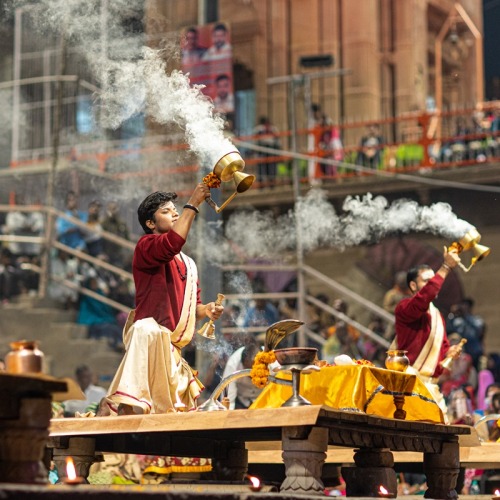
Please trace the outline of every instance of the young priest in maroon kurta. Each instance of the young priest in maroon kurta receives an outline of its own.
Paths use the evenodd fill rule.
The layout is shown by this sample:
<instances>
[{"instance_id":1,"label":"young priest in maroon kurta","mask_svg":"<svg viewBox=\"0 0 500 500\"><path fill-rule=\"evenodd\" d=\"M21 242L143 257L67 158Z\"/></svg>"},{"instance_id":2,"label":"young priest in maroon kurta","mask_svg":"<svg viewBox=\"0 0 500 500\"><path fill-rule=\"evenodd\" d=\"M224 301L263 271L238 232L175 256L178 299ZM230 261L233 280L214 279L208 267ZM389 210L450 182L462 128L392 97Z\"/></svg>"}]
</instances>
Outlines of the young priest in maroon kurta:
<instances>
[{"instance_id":1,"label":"young priest in maroon kurta","mask_svg":"<svg viewBox=\"0 0 500 500\"><path fill-rule=\"evenodd\" d=\"M408 271L407 282L413 296L401 300L396 307L395 312L396 348L406 350L411 365L408 371L413 371L419 375L445 413L446 406L437 386L437 380L443 369L439 363L447 356L455 357L459 355L459 346L450 346L446 333L444 319L432 302L437 296L449 272L459 264L460 258L455 250L448 251L445 246L443 257L443 263L436 273L427 265L423 264Z\"/></svg>"},{"instance_id":2,"label":"young priest in maroon kurta","mask_svg":"<svg viewBox=\"0 0 500 500\"><path fill-rule=\"evenodd\" d=\"M181 348L189 343L195 331L196 321L207 317L216 321L222 313L224 306L216 306L214 302L202 305L197 280L197 270L194 261L181 252L188 235L199 206L209 195L209 188L200 182L196 187L180 216L174 204L176 193L157 192L148 196L140 205L138 211L139 221L146 233L137 243L133 260L133 273L136 290L136 306L124 329L124 340L126 352L108 392L107 407L113 413L123 414L138 413L162 413L175 410L179 404L189 410L196 408L196 400L203 387L196 374L181 356Z\"/></svg>"}]
</instances>

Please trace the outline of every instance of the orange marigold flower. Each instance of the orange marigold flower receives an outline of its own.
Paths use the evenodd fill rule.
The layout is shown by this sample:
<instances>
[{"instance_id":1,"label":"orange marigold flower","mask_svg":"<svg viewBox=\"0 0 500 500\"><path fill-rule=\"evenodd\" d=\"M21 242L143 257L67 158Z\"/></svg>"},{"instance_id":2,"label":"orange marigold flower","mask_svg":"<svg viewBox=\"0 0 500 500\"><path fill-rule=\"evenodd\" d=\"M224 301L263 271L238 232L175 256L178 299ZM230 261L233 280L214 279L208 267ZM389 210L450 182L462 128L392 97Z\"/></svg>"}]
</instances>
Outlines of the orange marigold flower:
<instances>
[{"instance_id":1,"label":"orange marigold flower","mask_svg":"<svg viewBox=\"0 0 500 500\"><path fill-rule=\"evenodd\" d=\"M210 188L219 188L221 184L221 180L212 172L213 173L210 173L204 177L202 182Z\"/></svg>"},{"instance_id":2,"label":"orange marigold flower","mask_svg":"<svg viewBox=\"0 0 500 500\"><path fill-rule=\"evenodd\" d=\"M268 365L276 360L276 355L275 357L274 351L261 351L255 356L250 375L253 384L260 388L264 388L268 381L269 373Z\"/></svg>"}]
</instances>

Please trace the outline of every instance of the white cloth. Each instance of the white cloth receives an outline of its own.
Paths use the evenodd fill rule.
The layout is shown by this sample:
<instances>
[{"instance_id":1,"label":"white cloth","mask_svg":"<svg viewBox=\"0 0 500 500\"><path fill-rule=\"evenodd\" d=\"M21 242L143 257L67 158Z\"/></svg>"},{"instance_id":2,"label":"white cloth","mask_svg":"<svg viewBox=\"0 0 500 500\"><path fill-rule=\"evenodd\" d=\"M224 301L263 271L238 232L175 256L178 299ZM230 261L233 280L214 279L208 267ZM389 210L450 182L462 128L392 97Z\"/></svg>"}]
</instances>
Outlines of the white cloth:
<instances>
[{"instance_id":1,"label":"white cloth","mask_svg":"<svg viewBox=\"0 0 500 500\"><path fill-rule=\"evenodd\" d=\"M102 398L106 396L106 389L102 387L91 384L84 391L86 398L85 400L68 400L63 403L64 405L65 413L75 414L75 412L84 413L89 406L100 402Z\"/></svg>"},{"instance_id":2,"label":"white cloth","mask_svg":"<svg viewBox=\"0 0 500 500\"><path fill-rule=\"evenodd\" d=\"M233 382L230 383L227 390L227 396L229 399L229 409L231 410L235 409L236 399L239 399L242 404L249 406L257 397L260 393L261 389L257 388L252 382L250 377L243 377ZM245 369L245 368L242 362L242 355L245 347L241 347L234 352L228 359L223 374L223 379L237 371Z\"/></svg>"},{"instance_id":3,"label":"white cloth","mask_svg":"<svg viewBox=\"0 0 500 500\"><path fill-rule=\"evenodd\" d=\"M203 387L196 374L181 356L181 348L189 344L195 332L196 320L197 284L197 272L195 262L183 253L187 271L185 295L180 320L173 332L158 323L151 317L133 322L134 312L132 311L124 328L124 343L126 350L124 357L110 386L107 399L110 412L116 412L119 404L124 404L141 408L144 414L176 411L176 404L184 405L189 410L195 409L196 401Z\"/></svg>"}]
</instances>

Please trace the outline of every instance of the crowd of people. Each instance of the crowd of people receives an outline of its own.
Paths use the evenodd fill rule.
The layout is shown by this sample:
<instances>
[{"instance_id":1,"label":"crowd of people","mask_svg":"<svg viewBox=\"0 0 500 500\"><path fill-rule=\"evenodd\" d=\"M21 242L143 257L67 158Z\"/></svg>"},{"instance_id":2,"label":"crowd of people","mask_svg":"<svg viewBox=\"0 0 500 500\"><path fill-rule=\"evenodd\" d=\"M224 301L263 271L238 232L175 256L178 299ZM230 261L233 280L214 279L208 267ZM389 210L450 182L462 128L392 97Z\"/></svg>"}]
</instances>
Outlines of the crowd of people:
<instances>
[{"instance_id":1,"label":"crowd of people","mask_svg":"<svg viewBox=\"0 0 500 500\"><path fill-rule=\"evenodd\" d=\"M77 194L70 190L66 195L63 215L55 219L55 236L58 242L68 247L68 251L53 248L49 253L50 279L47 285L47 295L63 308L76 310L76 322L87 328L89 338L107 338L111 348L120 352L123 348L121 331L124 323L123 313L92 295L92 293L106 297L131 308L134 301L134 288L131 282L72 253L71 250L93 257L122 269L130 269L132 253L122 246L103 237L101 232L105 231L129 241L131 236L127 224L121 216L117 202L109 200L103 214L101 202L97 200L90 201L86 210L80 210ZM33 267L41 265L42 242L10 241L4 242L0 250L0 300L5 305L23 295L38 295L40 275ZM18 237L33 237L44 238L47 225L45 214L37 205L25 205L22 196L18 195L14 209L8 212L1 227L2 234ZM67 217L76 219L82 223L78 224Z\"/></svg>"},{"instance_id":2,"label":"crowd of people","mask_svg":"<svg viewBox=\"0 0 500 500\"><path fill-rule=\"evenodd\" d=\"M382 123L369 123L364 130L360 131L357 145L345 147L345 130L333 121L318 103L312 103L309 113L307 131L307 153L316 158L305 161L299 161L299 176L314 186L328 180L339 182L344 174L356 174L343 164L353 164L368 169L375 170L414 167L421 166L424 159L424 148L422 141L423 130L417 125L408 132L402 131L402 139L392 140L385 136L386 130ZM427 151L431 164L442 164L462 162L473 162L480 163L500 156L500 118L498 110L493 109L486 111L476 110L470 117L462 116L447 118L442 133L447 137L432 142ZM258 188L271 188L277 185L290 183L292 178L290 162L271 152L256 151L254 155L257 160L255 170ZM281 149L282 138L288 134L280 132L267 116L261 116L253 132L253 139L256 145L274 149ZM435 129L434 125L429 128Z\"/></svg>"},{"instance_id":3,"label":"crowd of people","mask_svg":"<svg viewBox=\"0 0 500 500\"><path fill-rule=\"evenodd\" d=\"M123 354L122 361L105 395L90 382L91 375L82 366L75 373L87 398L84 412L90 404L99 404L95 411L98 416L161 413L182 409L193 410L226 377L241 369L250 368L263 342L263 335L267 328L281 319L298 318L297 304L291 299L276 302L262 298L266 291L263 287L253 291L263 292L250 303L230 303L226 307L214 302L202 303L196 263L182 251L200 207L209 194L209 187L199 182L181 211L175 204L178 195L172 192L155 192L146 197L138 207L138 218L144 233L135 246L132 268L134 279L133 289L85 261L81 262L70 252L58 252L55 261L62 276L84 286L93 294L59 295L66 306L74 300L78 311L78 322L88 327L89 337L107 337L111 347ZM482 417L500 412L500 355L485 352L486 326L481 317L474 313L474 301L467 297L451 307L445 319L433 303L447 278L461 262L457 250L444 248L441 267L434 270L424 263L418 266L395 276L394 285L385 295L382 306L396 317L394 329L388 327L380 317L372 317L369 329L392 343L391 347L406 351L411 366L407 368L416 374L441 408L446 422L475 425ZM318 348L320 360L333 364L339 355L371 361L374 365L384 367L387 348L379 345L374 337L359 331L349 312L349 302L337 297L332 301L333 317L317 306L307 306L306 327L314 333L312 345ZM100 203L92 200L86 212L79 211L76 194L69 192L66 201L66 215L82 221L78 224L61 216L56 222L57 239L71 249L105 260L113 259L123 267L125 263L116 251L112 257L106 257L105 244L99 229L105 226L127 236L126 225L120 220L116 206L108 207L107 218L100 217ZM197 322L219 320L226 348L217 351L208 370L202 376L184 356L196 332ZM249 408L261 391L246 380L236 380L227 390L228 408ZM96 299L99 294L117 297L132 310L127 318L119 318L117 311ZM490 420L484 431L485 439L497 440L500 435L496 420ZM331 298L320 293L315 300L329 305ZM98 394L99 401L90 401L90 394ZM469 483L482 471L473 471ZM444 363L449 358L451 362L448 368Z\"/></svg>"}]
</instances>

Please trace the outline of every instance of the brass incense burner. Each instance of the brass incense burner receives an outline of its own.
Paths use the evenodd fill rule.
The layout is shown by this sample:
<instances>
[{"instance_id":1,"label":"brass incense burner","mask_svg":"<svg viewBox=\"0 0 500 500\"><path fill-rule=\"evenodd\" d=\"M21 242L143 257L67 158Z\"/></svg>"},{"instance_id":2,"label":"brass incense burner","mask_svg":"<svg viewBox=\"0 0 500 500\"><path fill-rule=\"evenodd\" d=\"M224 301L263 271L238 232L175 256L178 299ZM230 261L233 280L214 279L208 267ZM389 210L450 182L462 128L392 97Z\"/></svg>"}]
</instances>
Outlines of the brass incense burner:
<instances>
[{"instance_id":1,"label":"brass incense burner","mask_svg":"<svg viewBox=\"0 0 500 500\"><path fill-rule=\"evenodd\" d=\"M469 267L465 267L462 263L459 264L462 269L467 272L478 262L490 254L490 247L478 244L482 237L475 228L472 228L460 239L456 242L453 242L448 249L449 251L455 249L459 253L470 250L472 251L474 255L471 260Z\"/></svg>"},{"instance_id":2,"label":"brass incense burner","mask_svg":"<svg viewBox=\"0 0 500 500\"><path fill-rule=\"evenodd\" d=\"M213 174L222 182L233 182L235 186L235 190L223 204L219 207L215 201L211 197L206 199L206 202L219 214L234 198L238 193L242 193L248 190L252 185L255 179L254 175L247 174L242 172L245 166L245 164L239 152L235 150L224 155L216 164L213 169Z\"/></svg>"},{"instance_id":3,"label":"brass incense burner","mask_svg":"<svg viewBox=\"0 0 500 500\"><path fill-rule=\"evenodd\" d=\"M308 405L312 404L300 394L300 384L301 374L307 374L313 371L320 371L319 367L314 365L318 350L314 348L291 347L293 348L287 348L274 350L275 357L281 366L281 371L292 373L292 389L293 393L291 397L280 406L285 407L294 407Z\"/></svg>"}]
</instances>

